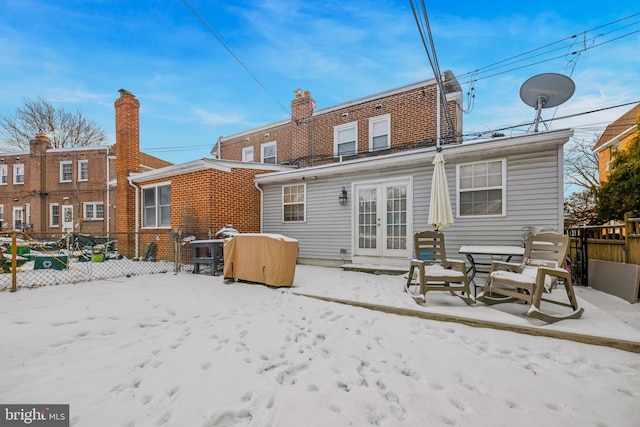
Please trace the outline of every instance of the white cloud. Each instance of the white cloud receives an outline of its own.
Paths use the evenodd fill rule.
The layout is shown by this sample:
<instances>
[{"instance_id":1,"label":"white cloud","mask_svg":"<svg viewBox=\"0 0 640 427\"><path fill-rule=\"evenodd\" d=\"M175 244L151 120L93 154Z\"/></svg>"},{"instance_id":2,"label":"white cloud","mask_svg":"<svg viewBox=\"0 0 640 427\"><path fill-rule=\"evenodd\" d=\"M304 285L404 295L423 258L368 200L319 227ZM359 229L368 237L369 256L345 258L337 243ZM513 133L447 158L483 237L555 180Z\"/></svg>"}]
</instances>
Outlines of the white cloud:
<instances>
[{"instance_id":1,"label":"white cloud","mask_svg":"<svg viewBox=\"0 0 640 427\"><path fill-rule=\"evenodd\" d=\"M192 111L200 120L203 124L210 125L233 124L242 123L245 121L241 115L230 113L232 114L221 114L213 112L206 111L202 109L198 108L194 108Z\"/></svg>"}]
</instances>

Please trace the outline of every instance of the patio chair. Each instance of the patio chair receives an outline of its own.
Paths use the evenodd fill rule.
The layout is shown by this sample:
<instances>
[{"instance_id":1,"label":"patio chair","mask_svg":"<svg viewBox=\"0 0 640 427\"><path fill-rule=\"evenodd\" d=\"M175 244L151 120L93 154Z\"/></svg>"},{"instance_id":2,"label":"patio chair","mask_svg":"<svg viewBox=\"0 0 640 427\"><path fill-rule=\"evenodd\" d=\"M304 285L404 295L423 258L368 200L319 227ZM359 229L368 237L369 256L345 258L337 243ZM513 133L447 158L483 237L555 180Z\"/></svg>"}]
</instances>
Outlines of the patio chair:
<instances>
[{"instance_id":1,"label":"patio chair","mask_svg":"<svg viewBox=\"0 0 640 427\"><path fill-rule=\"evenodd\" d=\"M417 303L426 302L426 292L435 291L448 291L453 295L462 298L468 305L475 302L470 296L470 291L465 262L461 260L447 259L443 234L435 231L425 231L414 234L414 249L415 257L411 262L405 289ZM462 292L461 295L455 292Z\"/></svg>"},{"instance_id":2,"label":"patio chair","mask_svg":"<svg viewBox=\"0 0 640 427\"><path fill-rule=\"evenodd\" d=\"M531 304L526 315L551 323L564 319L576 319L582 316L584 309L578 306L572 283L570 272L563 268L569 246L569 236L549 232L528 236L524 254L520 264L497 261L493 261L483 292L475 299L490 305L509 302L521 302ZM569 303L542 297L543 293L550 293L559 283L563 283ZM540 306L543 301L571 308L572 311L567 314L554 314L543 311Z\"/></svg>"}]
</instances>

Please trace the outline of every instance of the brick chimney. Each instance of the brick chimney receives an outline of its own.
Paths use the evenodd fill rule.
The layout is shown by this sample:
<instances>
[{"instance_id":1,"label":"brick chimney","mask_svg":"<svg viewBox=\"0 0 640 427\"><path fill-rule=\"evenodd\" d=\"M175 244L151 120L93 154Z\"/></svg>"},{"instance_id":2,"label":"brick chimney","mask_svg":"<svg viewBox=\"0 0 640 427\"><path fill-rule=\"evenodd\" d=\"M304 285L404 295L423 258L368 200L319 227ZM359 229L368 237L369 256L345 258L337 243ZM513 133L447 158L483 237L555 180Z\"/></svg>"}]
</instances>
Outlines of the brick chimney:
<instances>
[{"instance_id":1,"label":"brick chimney","mask_svg":"<svg viewBox=\"0 0 640 427\"><path fill-rule=\"evenodd\" d=\"M29 173L28 177L29 181L29 187L33 188L39 197L32 199L31 206L32 223L42 231L47 223L47 214L48 210L47 197L48 193L47 170L47 159L46 161L47 150L53 148L49 138L45 135L39 134L29 142L30 159L28 160L29 164L25 164L26 169L28 166Z\"/></svg>"},{"instance_id":2,"label":"brick chimney","mask_svg":"<svg viewBox=\"0 0 640 427\"><path fill-rule=\"evenodd\" d=\"M294 90L295 96L291 103L291 120L294 125L292 144L292 159L305 158L298 162L300 167L307 166L313 153L313 146L312 131L313 127L312 116L315 109L315 101L311 96L309 91L303 91L299 89Z\"/></svg>"},{"instance_id":3,"label":"brick chimney","mask_svg":"<svg viewBox=\"0 0 640 427\"><path fill-rule=\"evenodd\" d=\"M49 139L46 135L40 134L30 141L30 154L45 154L47 149L53 149L52 145Z\"/></svg>"},{"instance_id":4,"label":"brick chimney","mask_svg":"<svg viewBox=\"0 0 640 427\"><path fill-rule=\"evenodd\" d=\"M130 173L140 173L139 110L139 102L133 94L123 89L119 89L120 96L115 102L116 142L115 146L117 186L116 193L116 233L129 233L126 238L122 235L118 236L118 250L128 257L132 257L135 247L134 233L135 229L135 190L130 186L127 178Z\"/></svg>"}]
</instances>

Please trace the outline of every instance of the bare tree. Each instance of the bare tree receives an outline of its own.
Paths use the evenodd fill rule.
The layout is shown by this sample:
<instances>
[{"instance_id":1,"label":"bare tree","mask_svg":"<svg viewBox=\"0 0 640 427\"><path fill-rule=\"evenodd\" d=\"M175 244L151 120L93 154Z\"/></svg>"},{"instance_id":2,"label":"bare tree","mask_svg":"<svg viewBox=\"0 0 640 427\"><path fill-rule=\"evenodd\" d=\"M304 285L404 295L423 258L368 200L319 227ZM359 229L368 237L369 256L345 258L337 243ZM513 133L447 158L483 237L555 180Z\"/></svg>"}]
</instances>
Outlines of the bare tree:
<instances>
[{"instance_id":1,"label":"bare tree","mask_svg":"<svg viewBox=\"0 0 640 427\"><path fill-rule=\"evenodd\" d=\"M24 107L16 109L14 116L0 116L0 133L3 137L0 141L4 145L22 150L28 150L30 141L38 135L46 135L50 140L53 148L64 148L94 146L100 145L108 139L104 130L95 122L87 120L81 112L71 113L61 108L56 108L44 98L38 97L37 99L25 98Z\"/></svg>"},{"instance_id":2,"label":"bare tree","mask_svg":"<svg viewBox=\"0 0 640 427\"><path fill-rule=\"evenodd\" d=\"M581 187L581 190L588 190L594 195L599 187L598 154L592 151L593 146L597 143L598 137L597 136L591 141L580 139L574 139L566 146L564 159L565 173L565 185Z\"/></svg>"},{"instance_id":3,"label":"bare tree","mask_svg":"<svg viewBox=\"0 0 640 427\"><path fill-rule=\"evenodd\" d=\"M564 175L566 188L573 188L577 186L577 190L565 198L564 208L565 214L565 223L569 226L575 226L591 224L595 221L596 196L599 186L598 155L591 150L597 141L597 136L591 141L580 139L574 139L566 146L564 160Z\"/></svg>"}]
</instances>

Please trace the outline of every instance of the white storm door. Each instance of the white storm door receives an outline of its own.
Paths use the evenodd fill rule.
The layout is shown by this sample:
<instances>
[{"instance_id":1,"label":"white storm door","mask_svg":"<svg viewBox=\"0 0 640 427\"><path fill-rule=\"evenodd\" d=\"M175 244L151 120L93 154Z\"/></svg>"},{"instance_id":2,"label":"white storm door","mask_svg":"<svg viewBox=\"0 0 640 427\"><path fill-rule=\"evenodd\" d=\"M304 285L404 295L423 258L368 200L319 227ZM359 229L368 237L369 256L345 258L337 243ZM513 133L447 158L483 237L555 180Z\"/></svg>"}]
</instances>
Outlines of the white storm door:
<instances>
[{"instance_id":1,"label":"white storm door","mask_svg":"<svg viewBox=\"0 0 640 427\"><path fill-rule=\"evenodd\" d=\"M409 257L410 249L408 245L408 236L410 227L411 197L409 180L356 185L355 192L357 199L355 206L355 234L354 255L365 256Z\"/></svg>"},{"instance_id":2,"label":"white storm door","mask_svg":"<svg viewBox=\"0 0 640 427\"><path fill-rule=\"evenodd\" d=\"M24 221L24 208L22 207L13 207L12 211L13 229L16 230L20 230L22 225Z\"/></svg>"},{"instance_id":3,"label":"white storm door","mask_svg":"<svg viewBox=\"0 0 640 427\"><path fill-rule=\"evenodd\" d=\"M61 223L62 228L62 232L73 232L73 205L63 205L61 214L62 218Z\"/></svg>"}]
</instances>

